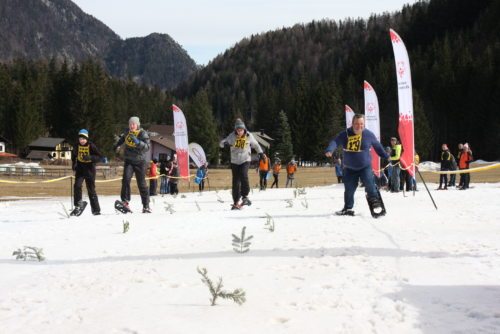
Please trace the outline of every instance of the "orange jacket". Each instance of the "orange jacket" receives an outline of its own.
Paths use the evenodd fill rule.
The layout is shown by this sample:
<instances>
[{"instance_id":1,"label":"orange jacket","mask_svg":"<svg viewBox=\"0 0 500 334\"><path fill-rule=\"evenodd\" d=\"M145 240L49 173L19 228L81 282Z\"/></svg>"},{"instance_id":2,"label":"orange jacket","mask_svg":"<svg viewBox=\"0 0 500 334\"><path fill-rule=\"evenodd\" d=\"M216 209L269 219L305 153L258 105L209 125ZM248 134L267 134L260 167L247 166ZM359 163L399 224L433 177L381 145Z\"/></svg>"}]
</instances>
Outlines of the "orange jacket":
<instances>
[{"instance_id":1,"label":"orange jacket","mask_svg":"<svg viewBox=\"0 0 500 334\"><path fill-rule=\"evenodd\" d=\"M268 157L264 158L266 159L260 159L259 162L259 170L262 171L269 171L270 167L270 162Z\"/></svg>"},{"instance_id":2,"label":"orange jacket","mask_svg":"<svg viewBox=\"0 0 500 334\"><path fill-rule=\"evenodd\" d=\"M273 174L279 174L279 173L281 169L281 163L275 163L273 166Z\"/></svg>"},{"instance_id":3,"label":"orange jacket","mask_svg":"<svg viewBox=\"0 0 500 334\"><path fill-rule=\"evenodd\" d=\"M157 165L153 162L151 162L150 167L149 177L153 177L157 176Z\"/></svg>"},{"instance_id":4,"label":"orange jacket","mask_svg":"<svg viewBox=\"0 0 500 334\"><path fill-rule=\"evenodd\" d=\"M473 160L472 155L469 151L465 152L462 152L459 159L459 169L468 169L469 167L470 162Z\"/></svg>"},{"instance_id":5,"label":"orange jacket","mask_svg":"<svg viewBox=\"0 0 500 334\"><path fill-rule=\"evenodd\" d=\"M288 163L290 164L287 165L287 174L294 174L296 172L297 168L295 164Z\"/></svg>"}]
</instances>

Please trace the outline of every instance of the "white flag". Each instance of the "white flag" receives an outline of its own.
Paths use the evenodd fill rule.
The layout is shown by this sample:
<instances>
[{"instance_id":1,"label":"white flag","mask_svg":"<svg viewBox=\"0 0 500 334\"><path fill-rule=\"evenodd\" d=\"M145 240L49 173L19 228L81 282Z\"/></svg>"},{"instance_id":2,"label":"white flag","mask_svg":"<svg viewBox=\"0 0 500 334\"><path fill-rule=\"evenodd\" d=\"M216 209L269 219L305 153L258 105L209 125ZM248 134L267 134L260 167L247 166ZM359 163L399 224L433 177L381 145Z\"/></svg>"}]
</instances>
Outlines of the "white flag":
<instances>
[{"instance_id":1,"label":"white flag","mask_svg":"<svg viewBox=\"0 0 500 334\"><path fill-rule=\"evenodd\" d=\"M189 158L188 149L189 151L188 142L188 136L187 125L185 117L181 109L175 105L172 105L174 122L174 131L176 151L178 162L180 174L181 177L185 178L189 177Z\"/></svg>"},{"instance_id":2,"label":"white flag","mask_svg":"<svg viewBox=\"0 0 500 334\"><path fill-rule=\"evenodd\" d=\"M376 93L371 85L366 81L364 81L364 90L365 108L366 128L373 132L378 141L380 142L380 129L379 108L378 99ZM373 148L371 148L372 168L376 176L380 178L380 158Z\"/></svg>"},{"instance_id":3,"label":"white flag","mask_svg":"<svg viewBox=\"0 0 500 334\"><path fill-rule=\"evenodd\" d=\"M347 105L345 105L345 109L346 123L346 128L350 128L352 125L352 121L355 114L353 110Z\"/></svg>"}]
</instances>

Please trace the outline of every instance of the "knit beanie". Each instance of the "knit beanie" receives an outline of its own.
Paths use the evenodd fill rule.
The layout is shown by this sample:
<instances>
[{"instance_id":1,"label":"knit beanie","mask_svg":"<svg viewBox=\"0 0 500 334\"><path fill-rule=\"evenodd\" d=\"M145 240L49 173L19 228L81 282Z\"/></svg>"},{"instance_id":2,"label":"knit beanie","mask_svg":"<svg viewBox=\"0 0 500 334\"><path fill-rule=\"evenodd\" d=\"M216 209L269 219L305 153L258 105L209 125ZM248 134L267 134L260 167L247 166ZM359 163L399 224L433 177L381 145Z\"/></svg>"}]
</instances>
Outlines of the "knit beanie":
<instances>
[{"instance_id":1,"label":"knit beanie","mask_svg":"<svg viewBox=\"0 0 500 334\"><path fill-rule=\"evenodd\" d=\"M138 128L140 126L140 122L139 117L134 116L129 119L129 124L132 123L133 123L137 124Z\"/></svg>"},{"instance_id":2,"label":"knit beanie","mask_svg":"<svg viewBox=\"0 0 500 334\"><path fill-rule=\"evenodd\" d=\"M82 137L88 139L89 137L88 132L89 131L85 129L81 129L78 134L79 137Z\"/></svg>"},{"instance_id":3,"label":"knit beanie","mask_svg":"<svg viewBox=\"0 0 500 334\"><path fill-rule=\"evenodd\" d=\"M239 118L237 118L235 122L234 128L235 130L239 128L246 129L244 122Z\"/></svg>"}]
</instances>

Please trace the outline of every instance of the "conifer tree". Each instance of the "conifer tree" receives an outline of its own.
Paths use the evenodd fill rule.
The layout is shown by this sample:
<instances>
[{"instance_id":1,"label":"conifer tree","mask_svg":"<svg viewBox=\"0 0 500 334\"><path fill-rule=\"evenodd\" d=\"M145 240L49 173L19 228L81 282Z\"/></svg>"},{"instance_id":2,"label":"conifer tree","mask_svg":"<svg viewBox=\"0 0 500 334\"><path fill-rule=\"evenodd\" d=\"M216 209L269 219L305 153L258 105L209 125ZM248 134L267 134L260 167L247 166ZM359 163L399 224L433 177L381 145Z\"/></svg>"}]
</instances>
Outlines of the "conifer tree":
<instances>
[{"instance_id":1,"label":"conifer tree","mask_svg":"<svg viewBox=\"0 0 500 334\"><path fill-rule=\"evenodd\" d=\"M285 112L282 109L279 113L278 126L275 137L275 153L277 153L280 159L284 162L290 161L293 156L293 148L291 130L288 122L288 118Z\"/></svg>"},{"instance_id":2,"label":"conifer tree","mask_svg":"<svg viewBox=\"0 0 500 334\"><path fill-rule=\"evenodd\" d=\"M211 106L209 102L207 92L204 90L200 90L196 95L192 101L185 108L188 127L189 139L191 142L195 142L202 146L207 156L207 159L213 163L217 161L218 157L218 140L217 129Z\"/></svg>"}]
</instances>

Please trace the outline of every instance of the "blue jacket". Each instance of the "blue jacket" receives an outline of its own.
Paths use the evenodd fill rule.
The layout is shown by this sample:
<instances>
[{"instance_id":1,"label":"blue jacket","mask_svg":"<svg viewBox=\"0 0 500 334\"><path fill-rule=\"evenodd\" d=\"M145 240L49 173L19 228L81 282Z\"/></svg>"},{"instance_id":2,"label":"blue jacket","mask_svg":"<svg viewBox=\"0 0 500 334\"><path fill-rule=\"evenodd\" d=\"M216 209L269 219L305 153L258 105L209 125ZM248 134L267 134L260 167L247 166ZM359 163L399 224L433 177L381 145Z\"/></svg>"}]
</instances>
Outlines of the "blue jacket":
<instances>
[{"instance_id":1,"label":"blue jacket","mask_svg":"<svg viewBox=\"0 0 500 334\"><path fill-rule=\"evenodd\" d=\"M379 156L388 159L389 157L381 144L370 130L364 129L360 135L355 135L351 127L346 130L341 132L332 140L330 142L325 152L332 152L339 146L343 146L344 157L343 164L344 168L355 170L359 170L371 166L371 161L370 148L373 147Z\"/></svg>"}]
</instances>

